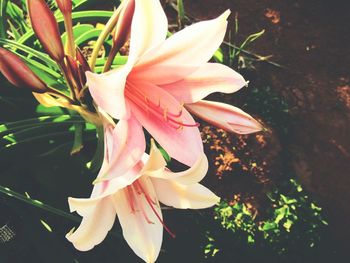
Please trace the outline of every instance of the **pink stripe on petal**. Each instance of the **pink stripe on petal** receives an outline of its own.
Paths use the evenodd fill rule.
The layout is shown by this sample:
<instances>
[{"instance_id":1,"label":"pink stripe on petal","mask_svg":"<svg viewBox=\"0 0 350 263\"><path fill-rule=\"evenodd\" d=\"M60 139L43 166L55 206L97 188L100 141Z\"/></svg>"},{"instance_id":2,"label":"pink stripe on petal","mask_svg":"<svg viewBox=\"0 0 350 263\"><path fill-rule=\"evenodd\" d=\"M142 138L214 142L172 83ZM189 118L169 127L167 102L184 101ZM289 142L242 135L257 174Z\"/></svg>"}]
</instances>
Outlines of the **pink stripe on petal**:
<instances>
[{"instance_id":1,"label":"pink stripe on petal","mask_svg":"<svg viewBox=\"0 0 350 263\"><path fill-rule=\"evenodd\" d=\"M146 96L146 98L155 102L159 99L160 107L160 113L156 115L156 111L143 105L136 104L135 102L130 102L132 112L141 124L170 155L177 160L189 166L193 165L203 152L203 146L198 127L191 127L181 126L170 121L170 119L178 120L181 123L194 125L195 121L186 109L182 109L180 117L171 117L170 114L176 115L180 110L181 106L175 98L162 89L149 83L144 83L140 84L136 84ZM167 109L168 115L163 116L163 109ZM169 120L165 117L169 115Z\"/></svg>"}]
</instances>

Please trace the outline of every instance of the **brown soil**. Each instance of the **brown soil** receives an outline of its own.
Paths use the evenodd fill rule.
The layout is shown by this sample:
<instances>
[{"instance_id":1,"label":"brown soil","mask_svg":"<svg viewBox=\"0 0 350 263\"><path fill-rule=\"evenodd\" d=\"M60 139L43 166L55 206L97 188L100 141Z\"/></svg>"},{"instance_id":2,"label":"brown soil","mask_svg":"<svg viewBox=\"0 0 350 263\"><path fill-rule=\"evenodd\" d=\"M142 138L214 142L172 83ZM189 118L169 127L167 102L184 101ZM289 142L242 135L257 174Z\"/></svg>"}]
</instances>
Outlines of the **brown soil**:
<instances>
[{"instance_id":1,"label":"brown soil","mask_svg":"<svg viewBox=\"0 0 350 263\"><path fill-rule=\"evenodd\" d=\"M212 159L218 170L216 176L222 179L217 182L208 178L210 184L214 184L219 193L229 197L230 193L245 192L247 196L257 190L263 193L266 186L277 179L294 173L301 181L319 200L329 218L331 230L335 237L336 243L335 247L346 247L350 244L348 223L350 214L350 207L348 203L350 199L350 141L348 137L350 129L350 90L349 86L350 50L348 46L350 39L350 32L348 11L350 7L350 2L346 1L289 0L283 1L261 0L191 0L185 1L185 9L190 15L199 19L213 18L229 8L234 13L238 12L240 36L242 40L251 33L265 29L266 33L249 48L260 55L273 55L272 60L285 67L279 68L263 62L254 64L256 71L245 75L250 82L250 87L231 97L213 96L213 99L221 99L235 104L249 110L244 104L252 94L252 88L271 87L271 92L287 103L289 112L287 119L282 118L266 132L246 137L229 136L224 132L205 126L202 132ZM244 169L255 177L255 183L244 179ZM266 116L261 112L252 110L255 116L267 123ZM238 181L224 174L241 174ZM233 16L230 17L230 28L233 24Z\"/></svg>"}]
</instances>

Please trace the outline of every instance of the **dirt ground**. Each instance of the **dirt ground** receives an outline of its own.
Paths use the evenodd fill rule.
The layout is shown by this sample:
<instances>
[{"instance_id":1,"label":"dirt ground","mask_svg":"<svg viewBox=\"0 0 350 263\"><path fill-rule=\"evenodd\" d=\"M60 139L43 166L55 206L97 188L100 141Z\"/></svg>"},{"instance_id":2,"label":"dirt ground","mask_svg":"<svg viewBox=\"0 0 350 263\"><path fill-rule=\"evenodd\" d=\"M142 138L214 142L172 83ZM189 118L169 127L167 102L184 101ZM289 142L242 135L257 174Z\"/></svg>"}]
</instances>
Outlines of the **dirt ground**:
<instances>
[{"instance_id":1,"label":"dirt ground","mask_svg":"<svg viewBox=\"0 0 350 263\"><path fill-rule=\"evenodd\" d=\"M250 47L250 51L263 55L274 55L271 59L285 68L279 68L264 62L255 63L256 71L247 77L250 82L250 88L258 88L269 85L272 91L287 103L289 115L287 122L288 132L284 133L277 128L270 128L271 133L267 136L269 145L260 151L260 161L272 169L274 176L282 176L286 173L295 174L303 184L319 201L329 219L331 229L338 249L345 248L350 244L350 229L348 225L350 213L349 201L350 197L350 141L348 137L350 129L350 80L349 76L350 62L350 28L348 12L350 5L350 1L288 0L284 1L262 0L193 0L184 1L186 12L199 19L213 18L228 8L234 13L238 12L240 37L244 38L250 34L265 29L265 34ZM231 101L243 105L249 94L249 89L231 97ZM231 15L229 25L232 29L234 16ZM255 112L255 116L264 120L259 112ZM237 102L237 97L243 101Z\"/></svg>"}]
</instances>

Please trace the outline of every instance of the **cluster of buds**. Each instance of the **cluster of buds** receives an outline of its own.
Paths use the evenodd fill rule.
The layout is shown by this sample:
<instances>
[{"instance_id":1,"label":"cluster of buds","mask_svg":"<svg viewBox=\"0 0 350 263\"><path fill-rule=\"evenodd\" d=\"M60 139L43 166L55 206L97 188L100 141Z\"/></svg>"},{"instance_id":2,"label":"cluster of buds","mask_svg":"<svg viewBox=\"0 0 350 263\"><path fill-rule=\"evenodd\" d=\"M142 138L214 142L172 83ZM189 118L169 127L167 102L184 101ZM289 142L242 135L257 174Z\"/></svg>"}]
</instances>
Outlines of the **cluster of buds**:
<instances>
[{"instance_id":1,"label":"cluster of buds","mask_svg":"<svg viewBox=\"0 0 350 263\"><path fill-rule=\"evenodd\" d=\"M65 101L66 105L79 105L84 107L86 102L84 98L86 87L86 79L85 72L90 71L94 66L99 51L106 37L110 33L114 32L113 37L113 45L105 66L105 71L110 68L114 58L119 50L128 39L131 24L131 20L134 9L134 1L124 1L116 11L114 15L107 24L105 29L96 44L89 64L87 60L79 48L75 44L74 40L72 14L72 0L56 0L56 3L63 16L65 29L67 36L67 40L65 46L63 45L59 28L56 18L44 0L27 0L27 6L28 12L31 24L34 32L42 46L43 50L57 63L65 80L70 93L69 96L49 86L38 77L23 60L14 53L3 48L0 48L0 71L14 86L28 88L33 92L53 96L53 100ZM35 94L36 99L40 98L38 94Z\"/></svg>"}]
</instances>

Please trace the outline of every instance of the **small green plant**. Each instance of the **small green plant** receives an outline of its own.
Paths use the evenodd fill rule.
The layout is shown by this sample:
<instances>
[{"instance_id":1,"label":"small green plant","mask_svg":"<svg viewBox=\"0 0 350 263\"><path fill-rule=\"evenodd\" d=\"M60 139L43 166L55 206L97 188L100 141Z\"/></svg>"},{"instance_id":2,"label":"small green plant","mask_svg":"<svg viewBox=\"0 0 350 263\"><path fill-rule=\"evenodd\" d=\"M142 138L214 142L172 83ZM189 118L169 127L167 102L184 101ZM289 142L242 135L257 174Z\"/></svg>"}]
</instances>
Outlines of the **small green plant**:
<instances>
[{"instance_id":1,"label":"small green plant","mask_svg":"<svg viewBox=\"0 0 350 263\"><path fill-rule=\"evenodd\" d=\"M256 256L263 251L264 255L268 254L276 256L288 256L290 252L310 250L317 247L318 243L321 241L322 231L328 224L325 220L322 214L322 209L311 200L307 195L300 184L293 179L286 183L266 194L270 202L267 209L264 218L257 216L257 212L248 205L241 201L235 201L231 202L223 201L214 209L214 218L220 225L221 230L208 231L207 234L208 243L205 247L205 252L206 257L234 258L232 251L240 251L242 256L246 252L247 255L254 251Z\"/></svg>"}]
</instances>

